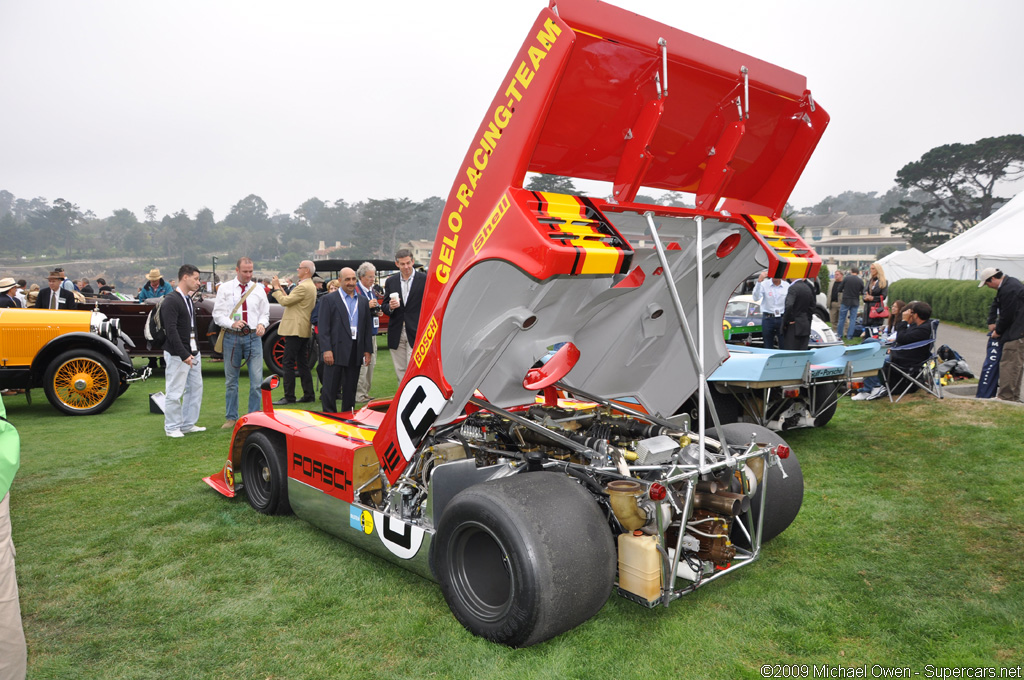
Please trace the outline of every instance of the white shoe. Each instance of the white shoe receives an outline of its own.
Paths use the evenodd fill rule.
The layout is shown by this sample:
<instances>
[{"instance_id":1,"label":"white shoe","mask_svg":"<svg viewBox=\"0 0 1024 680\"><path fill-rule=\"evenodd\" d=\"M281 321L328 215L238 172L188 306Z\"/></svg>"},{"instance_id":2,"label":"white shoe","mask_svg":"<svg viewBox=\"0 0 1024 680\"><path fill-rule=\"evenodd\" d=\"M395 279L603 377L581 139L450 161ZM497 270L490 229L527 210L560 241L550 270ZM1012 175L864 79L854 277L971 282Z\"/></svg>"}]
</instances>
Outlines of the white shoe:
<instances>
[{"instance_id":1,"label":"white shoe","mask_svg":"<svg viewBox=\"0 0 1024 680\"><path fill-rule=\"evenodd\" d=\"M184 437L184 433L180 430L173 430L169 431L165 431L166 436L173 438L180 438Z\"/></svg>"},{"instance_id":2,"label":"white shoe","mask_svg":"<svg viewBox=\"0 0 1024 680\"><path fill-rule=\"evenodd\" d=\"M865 392L858 392L851 396L851 400L856 401L867 400L869 397L869 393Z\"/></svg>"},{"instance_id":3,"label":"white shoe","mask_svg":"<svg viewBox=\"0 0 1024 680\"><path fill-rule=\"evenodd\" d=\"M206 427L194 426L189 429L183 429L182 432L186 433L206 432Z\"/></svg>"},{"instance_id":4,"label":"white shoe","mask_svg":"<svg viewBox=\"0 0 1024 680\"><path fill-rule=\"evenodd\" d=\"M867 399L872 400L880 398L887 395L887 391L884 386L880 386L875 388L868 394Z\"/></svg>"}]
</instances>

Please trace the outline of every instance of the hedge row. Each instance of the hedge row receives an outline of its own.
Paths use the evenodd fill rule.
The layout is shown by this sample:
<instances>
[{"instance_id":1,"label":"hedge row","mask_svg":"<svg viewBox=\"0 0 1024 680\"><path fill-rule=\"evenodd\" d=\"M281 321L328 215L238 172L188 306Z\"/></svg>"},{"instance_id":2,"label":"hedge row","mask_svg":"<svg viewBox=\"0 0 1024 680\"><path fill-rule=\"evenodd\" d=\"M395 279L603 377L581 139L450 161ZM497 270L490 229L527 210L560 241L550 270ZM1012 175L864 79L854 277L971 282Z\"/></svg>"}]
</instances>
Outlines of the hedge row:
<instances>
[{"instance_id":1,"label":"hedge row","mask_svg":"<svg viewBox=\"0 0 1024 680\"><path fill-rule=\"evenodd\" d=\"M995 291L987 287L978 288L978 281L966 280L913 279L902 279L889 286L889 299L894 301L898 299L907 302L914 300L925 301L932 305L932 316L948 322L955 322L987 331L987 318L990 305L995 296Z\"/></svg>"}]
</instances>

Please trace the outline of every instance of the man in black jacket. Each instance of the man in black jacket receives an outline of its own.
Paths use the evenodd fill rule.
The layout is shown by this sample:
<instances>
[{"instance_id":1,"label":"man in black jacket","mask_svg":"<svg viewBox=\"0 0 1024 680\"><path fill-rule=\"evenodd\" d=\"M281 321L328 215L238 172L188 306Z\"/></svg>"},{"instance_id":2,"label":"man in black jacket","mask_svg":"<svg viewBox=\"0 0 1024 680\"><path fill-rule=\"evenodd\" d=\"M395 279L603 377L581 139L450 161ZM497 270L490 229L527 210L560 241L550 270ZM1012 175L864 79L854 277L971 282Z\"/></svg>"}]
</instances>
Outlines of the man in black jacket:
<instances>
[{"instance_id":1,"label":"man in black jacket","mask_svg":"<svg viewBox=\"0 0 1024 680\"><path fill-rule=\"evenodd\" d=\"M198 268L186 263L178 270L178 287L164 298L159 311L162 324L167 336L163 346L166 365L165 380L165 432L168 437L179 438L188 433L205 431L205 427L197 426L202 399L203 387L200 356L197 344L198 337L195 316L195 310L191 295L200 289L200 276Z\"/></svg>"},{"instance_id":2,"label":"man in black jacket","mask_svg":"<svg viewBox=\"0 0 1024 680\"><path fill-rule=\"evenodd\" d=\"M838 321L843 283L843 272L837 269L829 289L829 307L830 321L834 329L838 327Z\"/></svg>"},{"instance_id":3,"label":"man in black jacket","mask_svg":"<svg viewBox=\"0 0 1024 680\"><path fill-rule=\"evenodd\" d=\"M930 319L932 310L928 302L912 301L903 309L901 321L897 322L893 349L897 351L886 356L884 364L878 375L865 378L863 388L851 397L852 400L872 400L885 396L886 392L883 380L891 385L895 393L902 393L906 386L906 379L902 376L892 376L890 364L894 364L902 369L905 373L912 374L931 356L932 345L925 345L912 349L899 350L899 348L931 339L932 329Z\"/></svg>"},{"instance_id":4,"label":"man in black jacket","mask_svg":"<svg viewBox=\"0 0 1024 680\"><path fill-rule=\"evenodd\" d=\"M842 339L847 318L849 318L849 325L844 336L849 339L854 335L861 295L864 290L864 282L859 276L859 268L853 265L850 269L850 274L844 278L841 296L838 326L836 330L836 335Z\"/></svg>"},{"instance_id":5,"label":"man in black jacket","mask_svg":"<svg viewBox=\"0 0 1024 680\"><path fill-rule=\"evenodd\" d=\"M354 410L356 393L361 366L369 363L374 340L373 331L373 320L366 297L356 292L357 279L355 271L350 268L343 268L340 273L340 289L335 293L329 293L321 299L318 323L318 334L324 367L324 376L321 397L323 412L336 413L336 402L339 386L341 390L342 406L341 411L345 412Z\"/></svg>"},{"instance_id":6,"label":"man in black jacket","mask_svg":"<svg viewBox=\"0 0 1024 680\"><path fill-rule=\"evenodd\" d=\"M783 337L781 347L786 350L808 350L812 318L815 301L815 295L811 283L806 279L798 279L789 286L785 301L785 309L782 319Z\"/></svg>"},{"instance_id":7,"label":"man in black jacket","mask_svg":"<svg viewBox=\"0 0 1024 680\"><path fill-rule=\"evenodd\" d=\"M48 279L49 287L40 290L36 299L35 307L42 309L76 309L76 305L73 294L61 286L64 279L63 272L55 270L49 274Z\"/></svg>"},{"instance_id":8,"label":"man in black jacket","mask_svg":"<svg viewBox=\"0 0 1024 680\"><path fill-rule=\"evenodd\" d=\"M389 315L388 332L388 343L396 374L399 382L403 379L415 344L426 276L423 272L414 272L412 253L407 249L401 249L396 253L395 262L401 272L388 278L385 283L385 295L384 312Z\"/></svg>"},{"instance_id":9,"label":"man in black jacket","mask_svg":"<svg viewBox=\"0 0 1024 680\"><path fill-rule=\"evenodd\" d=\"M981 271L979 287L987 286L998 291L990 307L988 321L991 338L1000 340L1002 351L999 367L999 384L997 398L1009 401L1020 401L1022 376L1024 378L1024 287L1018 279L1003 274L1000 270L990 267Z\"/></svg>"}]
</instances>

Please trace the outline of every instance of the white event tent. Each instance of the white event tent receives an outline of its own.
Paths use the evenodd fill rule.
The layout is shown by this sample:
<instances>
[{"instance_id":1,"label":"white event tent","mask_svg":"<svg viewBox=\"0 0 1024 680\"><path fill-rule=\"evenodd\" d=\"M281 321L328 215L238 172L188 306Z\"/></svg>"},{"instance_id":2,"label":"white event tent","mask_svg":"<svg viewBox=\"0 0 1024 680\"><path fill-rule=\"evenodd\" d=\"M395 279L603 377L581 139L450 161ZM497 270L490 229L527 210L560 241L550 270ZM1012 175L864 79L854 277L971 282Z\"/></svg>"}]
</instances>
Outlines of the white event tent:
<instances>
[{"instance_id":1,"label":"white event tent","mask_svg":"<svg viewBox=\"0 0 1024 680\"><path fill-rule=\"evenodd\" d=\"M1024 279L1024 192L1021 192L994 213L970 229L941 245L925 253L915 249L893 253L880 260L889 282L905 278L931 278L965 280L976 280L979 272L986 267L995 267L1016 278Z\"/></svg>"}]
</instances>

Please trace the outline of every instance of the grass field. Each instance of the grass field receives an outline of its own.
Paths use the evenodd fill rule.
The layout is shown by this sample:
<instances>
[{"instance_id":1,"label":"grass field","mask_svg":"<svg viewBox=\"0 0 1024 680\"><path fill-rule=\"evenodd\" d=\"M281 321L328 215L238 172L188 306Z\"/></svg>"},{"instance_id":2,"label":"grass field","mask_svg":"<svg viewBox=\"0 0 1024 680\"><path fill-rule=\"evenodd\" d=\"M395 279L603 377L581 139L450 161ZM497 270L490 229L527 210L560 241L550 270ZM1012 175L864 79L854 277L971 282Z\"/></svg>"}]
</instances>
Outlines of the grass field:
<instances>
[{"instance_id":1,"label":"grass field","mask_svg":"<svg viewBox=\"0 0 1024 680\"><path fill-rule=\"evenodd\" d=\"M1013 667L1024 663L1024 446L1024 409L1004 404L910 396L901 403L844 401L826 428L787 433L807 482L803 510L792 527L766 547L762 560L671 605L650 611L614 596L593 620L553 640L524 650L507 649L471 636L451 617L438 586L348 545L292 517L266 517L253 512L243 499L225 500L200 481L223 465L231 433L218 429L223 420L223 365L207 363L201 424L211 429L176 440L164 437L161 416L148 414L148 393L163 390L162 376L132 387L103 415L85 418L61 417L37 390L33 407L21 397L7 398L8 415L22 434L22 467L12 487L12 516L23 617L29 648L29 678L516 678L757 678L764 663L907 666L924 674L931 665ZM380 354L377 396L395 388L387 351Z\"/></svg>"}]
</instances>

